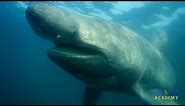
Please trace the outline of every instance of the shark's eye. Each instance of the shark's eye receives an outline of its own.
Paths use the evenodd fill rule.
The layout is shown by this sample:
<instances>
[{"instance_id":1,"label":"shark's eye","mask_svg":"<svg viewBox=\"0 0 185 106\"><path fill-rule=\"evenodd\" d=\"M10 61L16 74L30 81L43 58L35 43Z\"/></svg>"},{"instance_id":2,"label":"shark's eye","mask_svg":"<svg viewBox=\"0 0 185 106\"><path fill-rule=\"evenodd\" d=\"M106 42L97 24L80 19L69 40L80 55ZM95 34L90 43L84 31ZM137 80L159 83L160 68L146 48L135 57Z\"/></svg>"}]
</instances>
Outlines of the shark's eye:
<instances>
[{"instance_id":1,"label":"shark's eye","mask_svg":"<svg viewBox=\"0 0 185 106\"><path fill-rule=\"evenodd\" d=\"M61 35L57 34L56 37L57 38L61 38Z\"/></svg>"}]
</instances>

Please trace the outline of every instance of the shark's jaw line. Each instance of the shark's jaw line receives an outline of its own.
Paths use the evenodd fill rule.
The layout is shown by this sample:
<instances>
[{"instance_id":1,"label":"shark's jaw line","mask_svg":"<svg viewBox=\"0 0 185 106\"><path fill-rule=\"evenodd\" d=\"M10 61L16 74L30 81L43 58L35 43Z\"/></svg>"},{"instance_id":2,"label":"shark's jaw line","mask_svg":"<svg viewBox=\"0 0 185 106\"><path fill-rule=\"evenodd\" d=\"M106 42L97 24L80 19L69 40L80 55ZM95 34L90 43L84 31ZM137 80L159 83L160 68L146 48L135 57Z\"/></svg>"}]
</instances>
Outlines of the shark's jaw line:
<instances>
[{"instance_id":1,"label":"shark's jaw line","mask_svg":"<svg viewBox=\"0 0 185 106\"><path fill-rule=\"evenodd\" d=\"M55 44L55 47L50 49L48 52L49 55L67 57L71 58L75 57L75 58L79 57L77 58L91 57L101 55L98 50L90 48L91 47L86 47L70 44L57 42L53 43Z\"/></svg>"}]
</instances>

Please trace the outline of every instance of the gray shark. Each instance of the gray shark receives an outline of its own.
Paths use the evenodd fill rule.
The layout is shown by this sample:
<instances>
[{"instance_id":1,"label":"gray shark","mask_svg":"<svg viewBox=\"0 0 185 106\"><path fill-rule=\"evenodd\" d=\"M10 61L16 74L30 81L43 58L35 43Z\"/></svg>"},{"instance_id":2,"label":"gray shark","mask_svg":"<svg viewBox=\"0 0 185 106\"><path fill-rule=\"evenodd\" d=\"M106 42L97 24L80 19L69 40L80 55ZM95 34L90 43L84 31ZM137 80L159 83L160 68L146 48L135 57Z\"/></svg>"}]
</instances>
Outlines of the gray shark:
<instances>
[{"instance_id":1,"label":"gray shark","mask_svg":"<svg viewBox=\"0 0 185 106\"><path fill-rule=\"evenodd\" d=\"M45 4L37 4L35 5L31 5L27 8L25 13L28 21L30 25L34 31L37 35L54 43L55 47L49 50L47 54L52 61L72 75L86 84L86 86L83 97L83 104L96 104L100 97L103 91L108 91L124 93L140 97L150 104L176 104L175 100L156 100L153 92L158 90L169 89L173 89L175 82L175 76L171 66L159 50L156 48L145 39L132 30L124 26L114 22L107 20L102 19L95 17L82 14L58 7Z\"/></svg>"}]
</instances>

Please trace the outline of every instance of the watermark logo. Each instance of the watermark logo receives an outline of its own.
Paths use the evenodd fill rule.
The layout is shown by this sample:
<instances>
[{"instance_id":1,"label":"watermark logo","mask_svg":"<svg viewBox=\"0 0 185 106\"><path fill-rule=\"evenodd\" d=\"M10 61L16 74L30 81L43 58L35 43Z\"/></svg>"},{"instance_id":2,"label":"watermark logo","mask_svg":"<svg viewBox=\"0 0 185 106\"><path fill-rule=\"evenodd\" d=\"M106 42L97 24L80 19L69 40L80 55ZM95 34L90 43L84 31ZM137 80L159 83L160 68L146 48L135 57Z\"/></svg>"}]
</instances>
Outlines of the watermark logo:
<instances>
[{"instance_id":1,"label":"watermark logo","mask_svg":"<svg viewBox=\"0 0 185 106\"><path fill-rule=\"evenodd\" d=\"M154 95L154 100L177 100L179 96L178 95L178 91L176 90L167 90L163 89L165 90L157 90L153 92L155 96Z\"/></svg>"}]
</instances>

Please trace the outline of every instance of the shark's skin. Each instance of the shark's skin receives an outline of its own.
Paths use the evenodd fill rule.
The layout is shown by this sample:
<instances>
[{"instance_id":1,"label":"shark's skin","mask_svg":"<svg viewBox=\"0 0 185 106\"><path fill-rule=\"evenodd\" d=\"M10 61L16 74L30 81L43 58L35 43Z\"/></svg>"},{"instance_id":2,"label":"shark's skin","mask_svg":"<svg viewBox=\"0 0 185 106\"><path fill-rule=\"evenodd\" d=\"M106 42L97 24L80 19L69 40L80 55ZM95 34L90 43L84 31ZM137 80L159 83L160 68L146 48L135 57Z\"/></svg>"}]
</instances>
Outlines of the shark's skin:
<instances>
[{"instance_id":1,"label":"shark's skin","mask_svg":"<svg viewBox=\"0 0 185 106\"><path fill-rule=\"evenodd\" d=\"M160 101L154 100L154 94L152 94L152 91L158 89L173 89L175 81L175 77L171 67L159 50L154 47L146 40L130 29L120 24L105 20L94 17L72 12L68 10L53 6L44 4L40 4L36 5L32 5L27 8L25 13L28 21L31 26L37 35L45 39L52 41L56 46L48 51L48 56L53 62L57 64L75 77L84 82L87 86L84 95L84 104L95 104L100 96L102 91L109 91L132 94L136 94L145 100L150 104L177 104L173 101Z\"/></svg>"}]
</instances>

